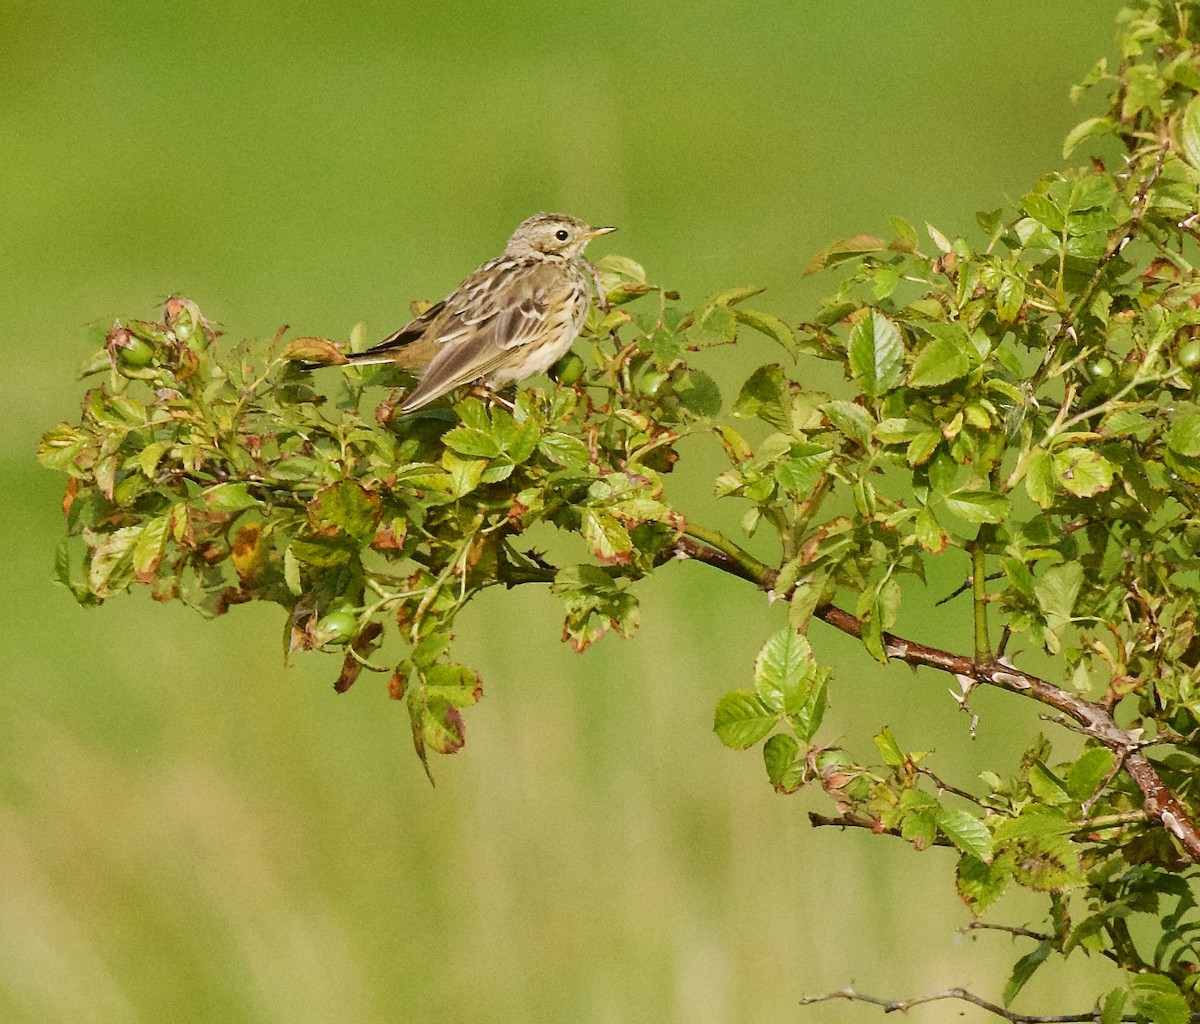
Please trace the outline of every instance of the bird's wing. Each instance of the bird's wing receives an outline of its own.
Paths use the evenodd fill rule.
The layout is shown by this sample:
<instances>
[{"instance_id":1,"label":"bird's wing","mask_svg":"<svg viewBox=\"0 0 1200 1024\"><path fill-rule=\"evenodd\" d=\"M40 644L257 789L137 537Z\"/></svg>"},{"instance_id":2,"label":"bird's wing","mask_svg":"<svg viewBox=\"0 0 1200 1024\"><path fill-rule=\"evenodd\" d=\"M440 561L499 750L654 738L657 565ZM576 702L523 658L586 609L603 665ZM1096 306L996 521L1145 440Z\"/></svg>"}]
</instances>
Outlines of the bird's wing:
<instances>
[{"instance_id":1,"label":"bird's wing","mask_svg":"<svg viewBox=\"0 0 1200 1024\"><path fill-rule=\"evenodd\" d=\"M410 411L455 388L487 376L503 363L511 349L536 343L548 329L548 317L572 286L555 266L502 258L477 270L444 304L445 308L430 331L437 350L417 387L406 399L401 410Z\"/></svg>"}]
</instances>

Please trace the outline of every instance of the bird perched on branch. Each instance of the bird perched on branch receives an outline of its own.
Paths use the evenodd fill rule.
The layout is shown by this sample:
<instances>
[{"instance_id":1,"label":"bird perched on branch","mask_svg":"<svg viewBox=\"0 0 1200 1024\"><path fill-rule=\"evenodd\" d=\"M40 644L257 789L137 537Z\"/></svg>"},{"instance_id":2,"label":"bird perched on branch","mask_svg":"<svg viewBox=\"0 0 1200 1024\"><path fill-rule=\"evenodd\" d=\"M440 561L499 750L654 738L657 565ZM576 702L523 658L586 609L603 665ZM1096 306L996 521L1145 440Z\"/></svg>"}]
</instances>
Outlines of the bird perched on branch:
<instances>
[{"instance_id":1,"label":"bird perched on branch","mask_svg":"<svg viewBox=\"0 0 1200 1024\"><path fill-rule=\"evenodd\" d=\"M394 363L405 369L424 370L418 384L398 408L403 413L414 411L459 386L485 379L494 387L545 371L567 351L581 331L591 303L591 277L582 253L592 238L614 231L613 227L595 228L569 215L542 212L521 222L509 240L502 255L477 268L455 291L369 350L346 356L350 364Z\"/></svg>"}]
</instances>

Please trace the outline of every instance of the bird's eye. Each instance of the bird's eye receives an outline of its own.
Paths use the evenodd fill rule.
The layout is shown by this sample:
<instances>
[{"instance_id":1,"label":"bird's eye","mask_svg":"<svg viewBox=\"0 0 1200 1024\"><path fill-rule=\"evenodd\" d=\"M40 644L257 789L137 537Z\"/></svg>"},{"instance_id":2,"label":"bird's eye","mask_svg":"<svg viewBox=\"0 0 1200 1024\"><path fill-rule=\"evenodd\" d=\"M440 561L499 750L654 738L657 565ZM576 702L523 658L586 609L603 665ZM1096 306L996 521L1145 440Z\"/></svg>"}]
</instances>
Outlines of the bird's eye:
<instances>
[{"instance_id":1,"label":"bird's eye","mask_svg":"<svg viewBox=\"0 0 1200 1024\"><path fill-rule=\"evenodd\" d=\"M569 234L567 230L563 229L559 229L559 230L555 232L555 238L560 241L565 242L569 238Z\"/></svg>"}]
</instances>

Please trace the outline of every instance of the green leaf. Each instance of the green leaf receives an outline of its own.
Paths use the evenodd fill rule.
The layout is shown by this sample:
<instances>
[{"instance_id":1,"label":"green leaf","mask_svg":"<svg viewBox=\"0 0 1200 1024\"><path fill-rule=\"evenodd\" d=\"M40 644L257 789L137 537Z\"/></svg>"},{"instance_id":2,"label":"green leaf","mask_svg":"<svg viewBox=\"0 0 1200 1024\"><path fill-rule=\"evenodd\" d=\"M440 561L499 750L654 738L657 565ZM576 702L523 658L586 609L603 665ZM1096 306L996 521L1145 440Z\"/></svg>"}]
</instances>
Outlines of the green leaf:
<instances>
[{"instance_id":1,"label":"green leaf","mask_svg":"<svg viewBox=\"0 0 1200 1024\"><path fill-rule=\"evenodd\" d=\"M1037 798L1045 803L1059 804L1064 802L1069 798L1063 783L1039 758L1033 762L1029 769L1029 775L1030 789Z\"/></svg>"},{"instance_id":2,"label":"green leaf","mask_svg":"<svg viewBox=\"0 0 1200 1024\"><path fill-rule=\"evenodd\" d=\"M791 714L797 712L808 698L816 667L811 648L806 638L790 628L785 628L768 639L759 652L754 667L756 689L765 706Z\"/></svg>"},{"instance_id":3,"label":"green leaf","mask_svg":"<svg viewBox=\"0 0 1200 1024\"><path fill-rule=\"evenodd\" d=\"M1052 456L1048 452L1040 451L1033 456L1026 469L1025 486L1027 494L1039 507L1046 509L1053 505L1056 491L1056 480Z\"/></svg>"},{"instance_id":4,"label":"green leaf","mask_svg":"<svg viewBox=\"0 0 1200 1024\"><path fill-rule=\"evenodd\" d=\"M822 670L818 674L816 681L812 686L809 695L800 708L790 716L790 722L797 735L806 742L810 742L822 723L827 704L827 672Z\"/></svg>"},{"instance_id":5,"label":"green leaf","mask_svg":"<svg viewBox=\"0 0 1200 1024\"><path fill-rule=\"evenodd\" d=\"M133 548L143 528L139 525L121 528L102 538L91 553L87 572L89 588L98 598L105 599L124 590L133 583L135 578L132 559Z\"/></svg>"},{"instance_id":6,"label":"green leaf","mask_svg":"<svg viewBox=\"0 0 1200 1024\"><path fill-rule=\"evenodd\" d=\"M1049 198L1039 193L1030 193L1022 197L1020 204L1028 214L1051 231L1057 233L1063 230L1065 223L1064 216Z\"/></svg>"},{"instance_id":7,"label":"green leaf","mask_svg":"<svg viewBox=\"0 0 1200 1024\"><path fill-rule=\"evenodd\" d=\"M243 483L222 483L209 488L203 492L204 504L209 510L217 512L229 512L242 510L260 505L259 501L248 493L247 485Z\"/></svg>"},{"instance_id":8,"label":"green leaf","mask_svg":"<svg viewBox=\"0 0 1200 1024\"><path fill-rule=\"evenodd\" d=\"M436 663L427 667L424 672L426 698L440 698L459 708L472 706L480 700L483 694L481 677L478 673L461 664L453 663Z\"/></svg>"},{"instance_id":9,"label":"green leaf","mask_svg":"<svg viewBox=\"0 0 1200 1024\"><path fill-rule=\"evenodd\" d=\"M575 436L560 432L552 432L540 437L537 447L552 463L571 469L581 469L589 465L590 457L588 449L584 442Z\"/></svg>"},{"instance_id":10,"label":"green leaf","mask_svg":"<svg viewBox=\"0 0 1200 1024\"><path fill-rule=\"evenodd\" d=\"M959 858L956 875L956 887L960 896L977 917L998 900L1010 883L1012 874L1007 864L998 858L991 865L967 853Z\"/></svg>"},{"instance_id":11,"label":"green leaf","mask_svg":"<svg viewBox=\"0 0 1200 1024\"><path fill-rule=\"evenodd\" d=\"M633 544L628 532L614 517L602 511L592 508L584 508L581 515L581 534L597 558L606 563L628 564L632 559Z\"/></svg>"},{"instance_id":12,"label":"green leaf","mask_svg":"<svg viewBox=\"0 0 1200 1024\"><path fill-rule=\"evenodd\" d=\"M1094 747L1085 751L1066 773L1065 786L1071 797L1078 801L1087 800L1093 795L1100 784L1109 774L1116 758L1108 749L1101 747Z\"/></svg>"},{"instance_id":13,"label":"green leaf","mask_svg":"<svg viewBox=\"0 0 1200 1024\"><path fill-rule=\"evenodd\" d=\"M809 496L833 460L834 454L831 450L812 443L800 443L792 446L786 454L779 457L774 464L774 474L781 486L802 499Z\"/></svg>"},{"instance_id":14,"label":"green leaf","mask_svg":"<svg viewBox=\"0 0 1200 1024\"><path fill-rule=\"evenodd\" d=\"M777 317L758 310L735 307L732 312L738 321L771 338L777 342L795 358L798 352L795 334L789 326Z\"/></svg>"},{"instance_id":15,"label":"green leaf","mask_svg":"<svg viewBox=\"0 0 1200 1024\"><path fill-rule=\"evenodd\" d=\"M714 730L723 744L733 749L748 749L768 735L781 718L781 714L768 708L756 692L745 690L737 690L726 694L718 702L714 717Z\"/></svg>"},{"instance_id":16,"label":"green leaf","mask_svg":"<svg viewBox=\"0 0 1200 1024\"><path fill-rule=\"evenodd\" d=\"M1101 455L1089 448L1074 447L1055 454L1053 458L1053 469L1056 480L1062 488L1079 497L1091 497L1111 487L1114 475L1114 465Z\"/></svg>"},{"instance_id":17,"label":"green leaf","mask_svg":"<svg viewBox=\"0 0 1200 1024\"><path fill-rule=\"evenodd\" d=\"M1005 1007L1009 1006L1036 971L1047 959L1051 951L1051 944L1047 941L1041 941L1034 950L1020 958L1014 966L1009 979L1004 988L1002 997Z\"/></svg>"},{"instance_id":18,"label":"green leaf","mask_svg":"<svg viewBox=\"0 0 1200 1024\"><path fill-rule=\"evenodd\" d=\"M496 438L483 430L472 427L457 427L446 432L442 437L443 443L452 450L466 456L480 458L493 458L501 454L501 447Z\"/></svg>"},{"instance_id":19,"label":"green leaf","mask_svg":"<svg viewBox=\"0 0 1200 1024\"><path fill-rule=\"evenodd\" d=\"M918 513L915 522L914 535L922 548L932 554L940 554L944 552L949 542L949 535L939 524L933 512L927 507L922 507Z\"/></svg>"},{"instance_id":20,"label":"green leaf","mask_svg":"<svg viewBox=\"0 0 1200 1024\"><path fill-rule=\"evenodd\" d=\"M749 298L761 294L765 289L761 286L751 286L737 286L723 290L710 297L704 304L706 316L713 307L728 307L735 306Z\"/></svg>"},{"instance_id":21,"label":"green leaf","mask_svg":"<svg viewBox=\"0 0 1200 1024\"><path fill-rule=\"evenodd\" d=\"M784 794L796 792L802 786L804 766L799 759L799 745L795 738L785 733L778 733L769 737L764 745L763 752L764 761L770 783L776 791Z\"/></svg>"},{"instance_id":22,"label":"green leaf","mask_svg":"<svg viewBox=\"0 0 1200 1024\"><path fill-rule=\"evenodd\" d=\"M1160 974L1143 973L1133 977L1130 986L1135 1012L1148 1018L1152 1024L1188 1024L1190 1014L1188 1005L1177 985L1169 978Z\"/></svg>"},{"instance_id":23,"label":"green leaf","mask_svg":"<svg viewBox=\"0 0 1200 1024\"><path fill-rule=\"evenodd\" d=\"M948 337L933 337L921 350L917 356L909 376L909 385L915 388L926 388L940 386L964 376L970 371L971 366L969 358L962 348Z\"/></svg>"},{"instance_id":24,"label":"green leaf","mask_svg":"<svg viewBox=\"0 0 1200 1024\"><path fill-rule=\"evenodd\" d=\"M1076 601L1082 584L1083 566L1075 561L1052 566L1044 571L1034 586L1034 595L1046 620L1048 628L1055 636L1069 625Z\"/></svg>"},{"instance_id":25,"label":"green leaf","mask_svg":"<svg viewBox=\"0 0 1200 1024\"><path fill-rule=\"evenodd\" d=\"M721 410L721 396L717 384L709 374L701 370L690 368L674 382L674 392L682 406L697 416L704 417L716 416Z\"/></svg>"},{"instance_id":26,"label":"green leaf","mask_svg":"<svg viewBox=\"0 0 1200 1024\"><path fill-rule=\"evenodd\" d=\"M457 498L474 491L481 483L483 472L489 466L486 459L467 458L448 450L442 456L443 467L449 472L452 495Z\"/></svg>"},{"instance_id":27,"label":"green leaf","mask_svg":"<svg viewBox=\"0 0 1200 1024\"><path fill-rule=\"evenodd\" d=\"M874 737L874 741L885 764L894 768L904 766L906 759L895 740L890 729L886 727Z\"/></svg>"},{"instance_id":28,"label":"green leaf","mask_svg":"<svg viewBox=\"0 0 1200 1024\"><path fill-rule=\"evenodd\" d=\"M984 490L962 489L946 495L943 500L945 507L959 517L971 523L1000 523L1009 515L1012 505L1006 496Z\"/></svg>"},{"instance_id":29,"label":"green leaf","mask_svg":"<svg viewBox=\"0 0 1200 1024\"><path fill-rule=\"evenodd\" d=\"M132 556L132 567L137 578L143 582L150 582L163 556L167 542L171 516L167 514L150 518L145 524L133 547Z\"/></svg>"},{"instance_id":30,"label":"green leaf","mask_svg":"<svg viewBox=\"0 0 1200 1024\"><path fill-rule=\"evenodd\" d=\"M1193 457L1200 456L1200 414L1189 413L1176 416L1171 422L1166 434L1166 442L1168 447L1177 454L1187 457Z\"/></svg>"},{"instance_id":31,"label":"green leaf","mask_svg":"<svg viewBox=\"0 0 1200 1024\"><path fill-rule=\"evenodd\" d=\"M996 827L994 837L997 843L1025 837L1063 836L1074 830L1073 822L1058 808L1049 808L1036 804L1028 804L1017 818L1003 818Z\"/></svg>"},{"instance_id":32,"label":"green leaf","mask_svg":"<svg viewBox=\"0 0 1200 1024\"><path fill-rule=\"evenodd\" d=\"M1114 126L1112 119L1108 117L1093 117L1082 122L1073 128L1066 136L1063 147L1063 160L1067 159L1076 148L1084 141L1094 136L1112 133Z\"/></svg>"},{"instance_id":33,"label":"green leaf","mask_svg":"<svg viewBox=\"0 0 1200 1024\"><path fill-rule=\"evenodd\" d=\"M841 401L825 403L822 409L833 425L846 437L857 442L865 448L870 448L871 444L874 421L869 412L861 406L851 402Z\"/></svg>"},{"instance_id":34,"label":"green leaf","mask_svg":"<svg viewBox=\"0 0 1200 1024\"><path fill-rule=\"evenodd\" d=\"M852 376L864 395L870 398L877 398L900 384L903 369L904 349L899 327L877 310L872 310L871 315L860 320L851 331L847 345L848 361Z\"/></svg>"},{"instance_id":35,"label":"green leaf","mask_svg":"<svg viewBox=\"0 0 1200 1024\"><path fill-rule=\"evenodd\" d=\"M937 815L936 820L939 830L948 838L964 853L986 863L992 860L993 850L992 837L985 824L978 818L964 810L943 808Z\"/></svg>"},{"instance_id":36,"label":"green leaf","mask_svg":"<svg viewBox=\"0 0 1200 1024\"><path fill-rule=\"evenodd\" d=\"M1084 884L1085 878L1080 868L1079 847L1064 835L1046 834L1042 835L1028 835L1006 843L1005 850L1012 855L1014 877L1020 885L1035 891L1052 892Z\"/></svg>"},{"instance_id":37,"label":"green leaf","mask_svg":"<svg viewBox=\"0 0 1200 1024\"><path fill-rule=\"evenodd\" d=\"M324 533L331 528L346 534L360 545L369 542L373 537L380 517L382 502L380 496L368 491L357 482L345 480L319 491L308 506L309 519L315 529Z\"/></svg>"},{"instance_id":38,"label":"green leaf","mask_svg":"<svg viewBox=\"0 0 1200 1024\"><path fill-rule=\"evenodd\" d=\"M756 417L785 430L789 424L790 396L782 367L778 364L767 364L756 369L743 385L733 406L734 415L745 417Z\"/></svg>"},{"instance_id":39,"label":"green leaf","mask_svg":"<svg viewBox=\"0 0 1200 1024\"><path fill-rule=\"evenodd\" d=\"M422 705L418 718L423 748L443 754L452 754L462 748L466 741L465 728L461 714L457 708L442 696L432 696Z\"/></svg>"},{"instance_id":40,"label":"green leaf","mask_svg":"<svg viewBox=\"0 0 1200 1024\"><path fill-rule=\"evenodd\" d=\"M812 258L802 272L806 276L825 268L866 253L886 251L888 244L881 238L868 234L858 234L832 243Z\"/></svg>"},{"instance_id":41,"label":"green leaf","mask_svg":"<svg viewBox=\"0 0 1200 1024\"><path fill-rule=\"evenodd\" d=\"M1006 274L1001 280L997 288L996 311L997 318L1004 324L1010 324L1016 321L1020 314L1024 303L1026 289L1024 279L1015 274Z\"/></svg>"},{"instance_id":42,"label":"green leaf","mask_svg":"<svg viewBox=\"0 0 1200 1024\"><path fill-rule=\"evenodd\" d=\"M1178 127L1178 135L1179 141L1185 160L1195 168L1200 168L1200 94L1193 97L1186 108Z\"/></svg>"},{"instance_id":43,"label":"green leaf","mask_svg":"<svg viewBox=\"0 0 1200 1024\"><path fill-rule=\"evenodd\" d=\"M1127 999L1127 991L1121 987L1116 987L1108 992L1103 1001L1100 1019L1100 1024L1121 1024Z\"/></svg>"}]
</instances>

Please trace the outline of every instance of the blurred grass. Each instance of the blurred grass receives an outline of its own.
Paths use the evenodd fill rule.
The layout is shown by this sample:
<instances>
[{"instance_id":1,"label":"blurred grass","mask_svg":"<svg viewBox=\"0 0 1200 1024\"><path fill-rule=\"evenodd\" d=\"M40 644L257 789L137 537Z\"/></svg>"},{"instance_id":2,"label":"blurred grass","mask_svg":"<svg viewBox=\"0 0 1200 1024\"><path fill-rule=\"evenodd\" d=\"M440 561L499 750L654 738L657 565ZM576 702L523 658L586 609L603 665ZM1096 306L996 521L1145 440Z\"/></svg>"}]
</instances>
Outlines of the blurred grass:
<instances>
[{"instance_id":1,"label":"blurred grass","mask_svg":"<svg viewBox=\"0 0 1200 1024\"><path fill-rule=\"evenodd\" d=\"M87 323L148 312L171 290L192 295L235 336L271 334L279 324L340 337L360 318L383 335L416 297L437 298L500 246L518 220L537 209L562 209L623 228L611 243L689 299L750 280L768 286L766 308L798 319L835 278L800 279L807 258L832 237L884 228L894 213L955 233L1059 163L1062 134L1087 112L1069 108L1065 91L1110 44L1113 1L950 6L929 0L741 9L714 2L654 4L266 4L11 0L0 9L0 144L8 156L2 215L0 332L8 364L0 524L6 571L0 607L8 628L0 741L0 1019L18 1021L475 1019L608 1021L877 1020L867 1007L795 1008L800 995L847 985L900 996L960 982L995 994L1016 951L999 938L956 943L952 928L964 922L945 854L808 828L802 811L818 802L772 795L756 755L725 752L710 734L714 698L746 680L757 646L782 620L745 586L678 565L643 585L643 634L576 656L558 642L558 611L546 592L485 596L461 622L461 656L483 670L488 699L470 714L468 750L439 762L433 790L410 754L406 723L373 676L335 698L333 660L311 656L284 670L277 613L245 607L212 624L138 594L85 614L48 581L61 481L31 463L40 430L76 414ZM827 738L863 744L886 721L906 746L937 749L936 771L966 785L980 767L1018 751L1037 717L998 694L978 694L978 740L937 679L871 667L852 641L814 630L818 653L838 665ZM1092 997L1087 966L1037 977L1023 1000L1044 1013L1081 1009ZM966 608L928 614L949 579L904 613L908 632L960 648ZM699 473L680 492L697 509L707 501ZM1016 922L1030 909L1014 899L1000 911Z\"/></svg>"}]
</instances>

